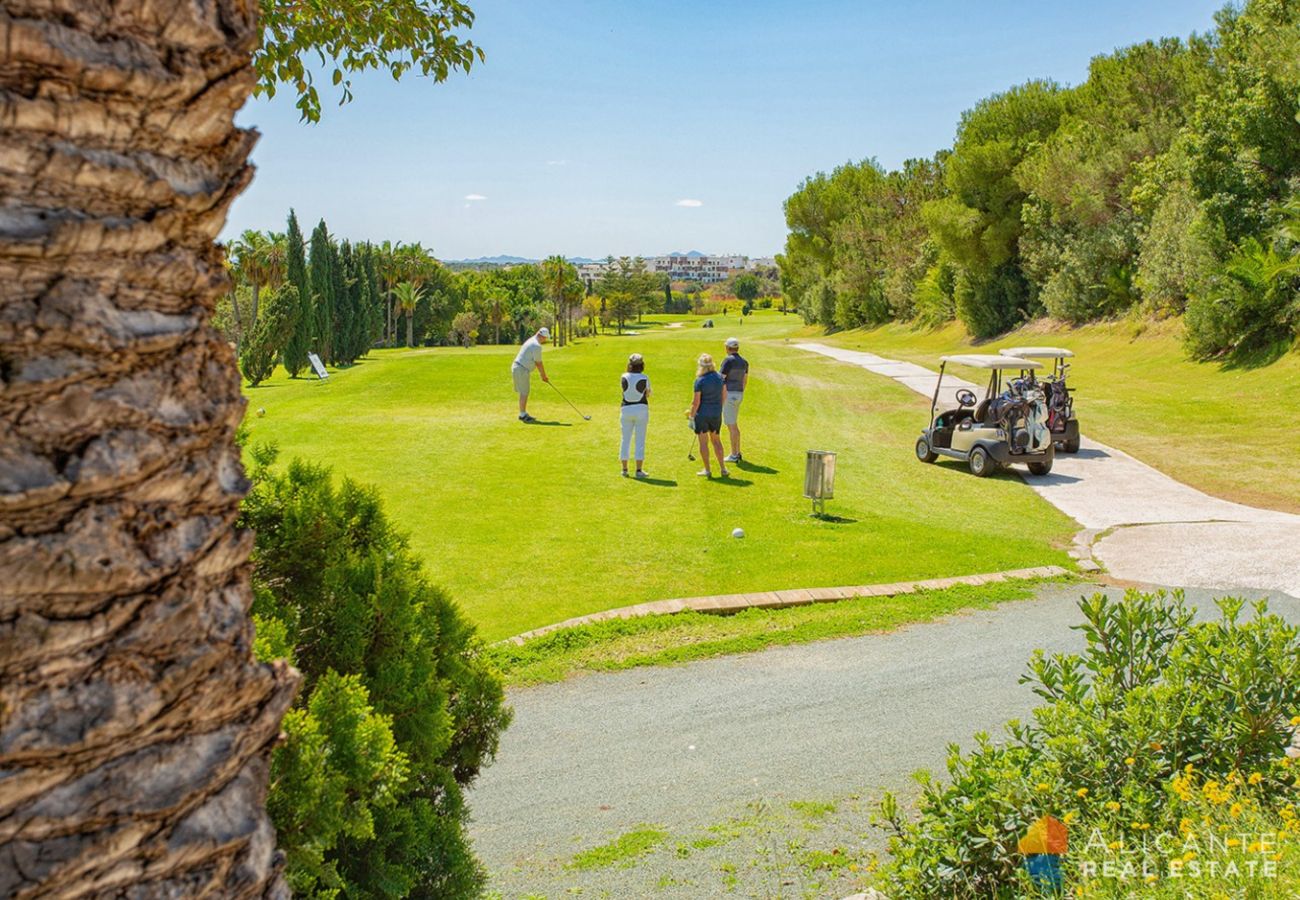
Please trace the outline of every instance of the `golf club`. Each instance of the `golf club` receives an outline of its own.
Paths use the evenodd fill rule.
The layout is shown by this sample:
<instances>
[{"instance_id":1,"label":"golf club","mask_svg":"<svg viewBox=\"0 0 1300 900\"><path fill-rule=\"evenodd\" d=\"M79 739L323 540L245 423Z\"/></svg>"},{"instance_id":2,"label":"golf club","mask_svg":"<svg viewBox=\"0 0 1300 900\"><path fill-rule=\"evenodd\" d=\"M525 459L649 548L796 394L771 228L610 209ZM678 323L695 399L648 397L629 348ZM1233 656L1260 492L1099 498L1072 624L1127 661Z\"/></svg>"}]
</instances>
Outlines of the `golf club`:
<instances>
[{"instance_id":1,"label":"golf club","mask_svg":"<svg viewBox=\"0 0 1300 900\"><path fill-rule=\"evenodd\" d=\"M584 414L551 382L547 380L547 382L565 401L569 405L586 421L591 421L591 416Z\"/></svg>"},{"instance_id":2,"label":"golf club","mask_svg":"<svg viewBox=\"0 0 1300 900\"><path fill-rule=\"evenodd\" d=\"M688 426L692 433L692 439L688 453L688 460L694 461L693 449L698 440L698 436L694 432L694 418L688 418Z\"/></svg>"}]
</instances>

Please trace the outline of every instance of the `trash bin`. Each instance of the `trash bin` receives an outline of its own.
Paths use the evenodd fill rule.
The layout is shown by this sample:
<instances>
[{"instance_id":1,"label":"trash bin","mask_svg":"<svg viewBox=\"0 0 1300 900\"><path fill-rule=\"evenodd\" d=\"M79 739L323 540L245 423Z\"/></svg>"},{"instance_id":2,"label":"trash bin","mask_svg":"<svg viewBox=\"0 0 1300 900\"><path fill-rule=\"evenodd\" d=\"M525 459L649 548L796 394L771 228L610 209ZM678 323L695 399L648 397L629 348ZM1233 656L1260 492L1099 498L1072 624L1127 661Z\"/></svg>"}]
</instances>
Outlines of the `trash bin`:
<instances>
[{"instance_id":1,"label":"trash bin","mask_svg":"<svg viewBox=\"0 0 1300 900\"><path fill-rule=\"evenodd\" d=\"M804 489L804 497L813 500L813 515L824 515L825 500L833 498L836 460L836 453L828 451L810 450L806 452L806 463Z\"/></svg>"}]
</instances>

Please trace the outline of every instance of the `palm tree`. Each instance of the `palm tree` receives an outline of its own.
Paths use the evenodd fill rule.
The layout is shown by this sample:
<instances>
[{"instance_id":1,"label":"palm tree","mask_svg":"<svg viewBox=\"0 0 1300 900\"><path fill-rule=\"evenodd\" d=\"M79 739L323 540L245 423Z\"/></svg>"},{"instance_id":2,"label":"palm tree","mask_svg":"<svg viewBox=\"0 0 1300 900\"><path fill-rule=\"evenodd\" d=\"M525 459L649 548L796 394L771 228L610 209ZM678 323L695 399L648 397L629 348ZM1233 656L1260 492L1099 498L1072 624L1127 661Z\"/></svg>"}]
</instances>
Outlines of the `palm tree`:
<instances>
[{"instance_id":1,"label":"palm tree","mask_svg":"<svg viewBox=\"0 0 1300 900\"><path fill-rule=\"evenodd\" d=\"M406 315L406 347L413 347L413 314L421 296L421 289L409 281L402 281L395 285L393 292L397 305Z\"/></svg>"},{"instance_id":2,"label":"palm tree","mask_svg":"<svg viewBox=\"0 0 1300 900\"><path fill-rule=\"evenodd\" d=\"M578 278L575 267L561 256L553 255L542 263L542 274L545 291L554 308L556 319L557 345L564 346L568 332L569 310L572 305L581 301L581 282Z\"/></svg>"},{"instance_id":3,"label":"palm tree","mask_svg":"<svg viewBox=\"0 0 1300 900\"><path fill-rule=\"evenodd\" d=\"M391 346L395 343L396 337L394 318L394 309L395 299L393 293L396 283L402 280L402 268L403 260L402 253L403 245L399 242L395 245L386 240L378 247L377 266L378 273L384 285L385 325L384 337L386 345Z\"/></svg>"},{"instance_id":4,"label":"palm tree","mask_svg":"<svg viewBox=\"0 0 1300 900\"><path fill-rule=\"evenodd\" d=\"M231 244L230 253L235 262L236 276L251 288L251 315L247 324L250 331L255 328L259 312L259 301L261 288L268 282L268 265L267 256L271 241L262 232L250 229L245 231ZM241 318L237 298L234 307L237 321ZM237 347L242 327L242 323L237 329ZM237 291L233 296L237 297Z\"/></svg>"},{"instance_id":5,"label":"palm tree","mask_svg":"<svg viewBox=\"0 0 1300 900\"><path fill-rule=\"evenodd\" d=\"M246 487L234 436L243 406L234 354L210 323L216 300L232 286L214 237L249 178L253 134L233 124L254 83L249 56L260 43L259 3L118 1L111 3L6 3L0 89L5 97L6 205L22 224L0 228L0 263L5 293L0 348L10 390L0 391L0 420L5 421L0 550L6 635L0 644L4 739L0 743L0 896L198 895L250 898L283 893L265 801L269 755L298 680L290 668L253 661L248 568L251 537L232 528Z\"/></svg>"},{"instance_id":6,"label":"palm tree","mask_svg":"<svg viewBox=\"0 0 1300 900\"><path fill-rule=\"evenodd\" d=\"M488 311L488 320L494 329L494 344L500 344L500 329L505 317L504 309L501 301L499 297L494 297L489 306Z\"/></svg>"}]
</instances>

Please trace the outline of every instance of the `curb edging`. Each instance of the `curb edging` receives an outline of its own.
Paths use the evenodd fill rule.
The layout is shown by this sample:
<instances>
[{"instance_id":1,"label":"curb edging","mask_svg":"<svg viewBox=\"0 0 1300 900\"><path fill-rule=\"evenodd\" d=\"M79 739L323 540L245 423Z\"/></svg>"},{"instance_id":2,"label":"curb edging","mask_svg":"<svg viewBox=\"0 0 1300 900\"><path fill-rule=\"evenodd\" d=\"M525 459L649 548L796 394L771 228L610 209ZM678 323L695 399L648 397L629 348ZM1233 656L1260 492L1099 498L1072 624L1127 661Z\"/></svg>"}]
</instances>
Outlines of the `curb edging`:
<instances>
[{"instance_id":1,"label":"curb edging","mask_svg":"<svg viewBox=\"0 0 1300 900\"><path fill-rule=\"evenodd\" d=\"M584 615L523 633L497 642L521 646L532 639L560 630L613 619L628 619L651 615L669 615L689 610L704 613L722 615L733 614L749 608L775 609L875 596L895 596L962 585L974 586L1003 581L1054 577L1071 574L1068 569L1052 565L990 573L882 584L782 590L661 600Z\"/></svg>"}]
</instances>

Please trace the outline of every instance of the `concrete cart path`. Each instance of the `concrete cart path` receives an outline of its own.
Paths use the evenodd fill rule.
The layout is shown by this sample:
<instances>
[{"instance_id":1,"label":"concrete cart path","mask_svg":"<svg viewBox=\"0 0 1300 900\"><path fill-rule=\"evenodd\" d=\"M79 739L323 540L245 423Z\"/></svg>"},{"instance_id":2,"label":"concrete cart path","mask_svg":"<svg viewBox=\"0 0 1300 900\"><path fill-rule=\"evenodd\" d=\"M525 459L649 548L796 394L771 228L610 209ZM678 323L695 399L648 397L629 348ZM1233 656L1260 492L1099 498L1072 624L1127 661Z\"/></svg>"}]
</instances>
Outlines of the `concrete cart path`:
<instances>
[{"instance_id":1,"label":"concrete cart path","mask_svg":"<svg viewBox=\"0 0 1300 900\"><path fill-rule=\"evenodd\" d=\"M949 741L970 746L973 734L984 729L999 735L1006 719L1024 716L1039 700L1018 680L1035 648L1065 652L1080 648L1078 598L1102 587L1045 584L1035 599L1012 602L890 632L698 661L686 665L591 675L509 693L517 718L503 736L497 761L485 770L469 795L474 848L491 872L490 888L511 899L535 892L551 898L580 887L586 896L667 896L652 889L658 876L685 865L670 848L731 817L742 816L755 800L782 807L793 801L823 800L856 792L871 800L883 789L915 793L908 776L920 767L942 771ZM614 866L587 875L562 868L576 852L598 845L643 824L658 826L670 834L665 853L631 871ZM1300 622L1300 601L1274 596L1273 612ZM1188 602L1214 615L1210 592L1189 591ZM863 841L882 839L862 822Z\"/></svg>"},{"instance_id":2,"label":"concrete cart path","mask_svg":"<svg viewBox=\"0 0 1300 900\"><path fill-rule=\"evenodd\" d=\"M1300 516L1248 506L1216 498L1179 482L1126 453L1084 437L1079 454L1057 453L1051 475L1033 476L1019 466L1014 469L1032 489L1083 526L1092 545L1092 555L1117 577L1136 581L1220 588L1245 588L1280 591L1300 597ZM794 346L860 367L893 379L930 399L934 393L937 373L914 364L897 362L872 354L807 341ZM956 406L955 392L964 387L980 392L983 388L945 375L940 406ZM1080 418L1087 425L1086 397L1081 401ZM899 452L911 452L910 442Z\"/></svg>"}]
</instances>

